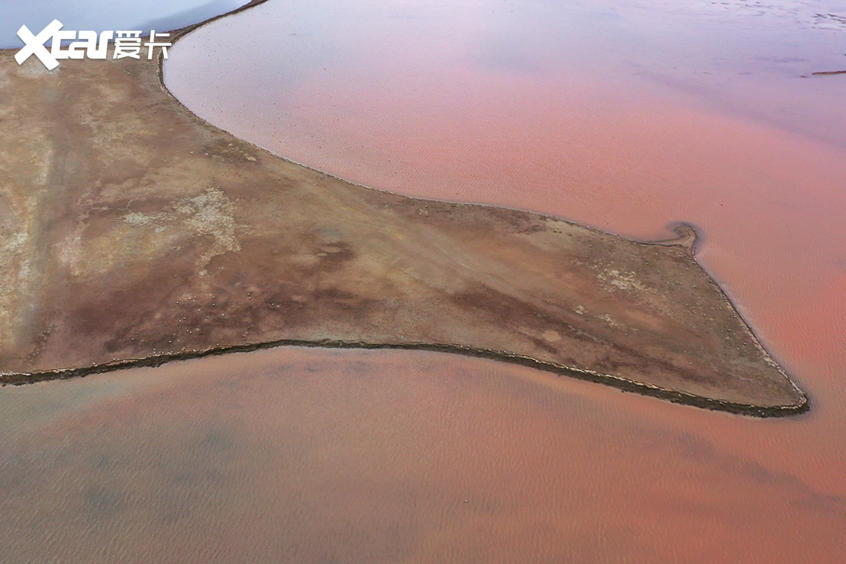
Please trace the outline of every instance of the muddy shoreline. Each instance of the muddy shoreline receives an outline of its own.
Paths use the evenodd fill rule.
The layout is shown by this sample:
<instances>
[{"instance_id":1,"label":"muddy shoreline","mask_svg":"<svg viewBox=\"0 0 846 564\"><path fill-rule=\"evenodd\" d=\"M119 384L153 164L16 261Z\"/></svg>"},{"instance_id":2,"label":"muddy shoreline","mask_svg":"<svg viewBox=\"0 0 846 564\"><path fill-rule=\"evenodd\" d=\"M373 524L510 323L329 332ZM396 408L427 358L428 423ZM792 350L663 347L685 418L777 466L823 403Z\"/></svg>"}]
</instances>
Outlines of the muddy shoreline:
<instances>
[{"instance_id":1,"label":"muddy shoreline","mask_svg":"<svg viewBox=\"0 0 846 564\"><path fill-rule=\"evenodd\" d=\"M693 259L695 236L692 227L670 242L637 242L562 219L502 208L414 199L360 186L290 162L224 132L191 113L164 87L159 61L104 62L100 73L82 64L63 63L61 74L77 73L58 86L44 73L9 80L34 80L62 99L71 91L82 105L67 122L55 123L53 101L46 100L29 136L51 146L45 184L23 172L8 192L21 210L41 206L47 218L20 215L35 226L23 236L26 242L49 242L35 266L25 251L0 258L0 263L22 278L42 275L37 285L32 278L7 295L9 337L0 340L0 383L17 385L197 357L285 345L436 350L516 362L683 404L762 417L788 415L808 410L808 398L771 358L722 290ZM140 130L143 138L117 156L127 174L116 174L111 156L96 142L105 133L126 143L125 133ZM99 80L108 82L113 108L78 99ZM263 3L257 0L235 10L174 32L174 42L201 25ZM126 99L143 108L144 116L123 116L119 101ZM31 199L54 185L65 187L65 198ZM35 158L32 152L11 163L12 171ZM168 136L163 148L149 147L150 141ZM278 242L293 238L298 243L281 250Z\"/></svg>"},{"instance_id":2,"label":"muddy shoreline","mask_svg":"<svg viewBox=\"0 0 846 564\"><path fill-rule=\"evenodd\" d=\"M385 344L361 342L308 341L286 340L275 342L259 343L171 355L156 356L110 364L38 373L0 374L0 386L20 386L52 381L79 378L133 368L158 367L169 363L236 353L243 353L280 347L323 348L362 350L398 350L421 351L460 355L506 362L524 366L563 376L613 387L622 391L656 398L674 403L705 409L761 418L796 416L810 410L810 399L805 391L805 401L800 405L772 406L759 406L713 399L661 388L638 382L559 365L502 351L492 351L446 344Z\"/></svg>"}]
</instances>

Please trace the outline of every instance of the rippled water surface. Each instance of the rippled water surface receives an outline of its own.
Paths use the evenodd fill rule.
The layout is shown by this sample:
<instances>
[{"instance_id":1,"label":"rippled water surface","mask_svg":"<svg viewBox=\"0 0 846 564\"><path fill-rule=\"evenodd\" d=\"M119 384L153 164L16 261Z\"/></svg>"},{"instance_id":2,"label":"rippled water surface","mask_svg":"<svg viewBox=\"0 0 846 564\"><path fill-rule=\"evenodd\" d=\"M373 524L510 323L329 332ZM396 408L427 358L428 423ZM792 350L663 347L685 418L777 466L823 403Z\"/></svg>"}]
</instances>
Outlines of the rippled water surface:
<instances>
[{"instance_id":1,"label":"rippled water surface","mask_svg":"<svg viewBox=\"0 0 846 564\"><path fill-rule=\"evenodd\" d=\"M813 72L846 69L846 6L837 1L759 2L303 2L275 0L202 28L177 44L165 69L167 86L192 110L220 127L298 161L380 188L431 197L487 202L545 211L642 238L665 236L664 225L680 219L696 222L706 234L698 259L722 282L773 352L812 396L811 413L782 420L759 420L679 406L504 363L430 353L277 349L0 391L0 543L10 561L66 556L71 560L410 560L727 561L837 561L846 551L846 142L846 75L813 76Z\"/></svg>"},{"instance_id":2,"label":"rippled water surface","mask_svg":"<svg viewBox=\"0 0 846 564\"><path fill-rule=\"evenodd\" d=\"M56 555L72 561L483 561L736 561L830 561L844 550L843 526L846 510L842 479L841 443L819 434L821 413L792 420L756 420L684 407L503 363L443 354L387 351L328 351L287 348L193 361L66 382L2 390L0 414L16 405L15 422L4 415L0 443L0 509L4 517L0 535L5 561L45 561ZM19 428L40 401L48 403L55 416Z\"/></svg>"}]
</instances>

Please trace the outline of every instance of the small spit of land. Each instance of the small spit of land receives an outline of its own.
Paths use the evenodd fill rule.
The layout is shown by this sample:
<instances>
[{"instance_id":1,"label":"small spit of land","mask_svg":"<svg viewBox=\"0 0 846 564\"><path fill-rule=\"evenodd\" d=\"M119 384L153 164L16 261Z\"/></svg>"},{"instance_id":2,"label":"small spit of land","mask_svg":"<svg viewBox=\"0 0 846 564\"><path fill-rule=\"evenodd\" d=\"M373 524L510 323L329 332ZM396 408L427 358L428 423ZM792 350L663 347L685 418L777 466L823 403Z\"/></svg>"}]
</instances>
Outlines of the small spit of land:
<instances>
[{"instance_id":1,"label":"small spit of land","mask_svg":"<svg viewBox=\"0 0 846 564\"><path fill-rule=\"evenodd\" d=\"M677 241L640 243L559 219L516 210L414 199L364 188L275 156L202 122L164 89L157 60L65 61L52 73L32 58L19 68L8 50L0 57L1 119L4 126L0 164L0 382L18 384L213 353L289 343L342 346L444 349L513 360L685 403L758 415L781 415L805 410L808 400L766 352L720 288L693 259L693 228L680 227Z\"/></svg>"}]
</instances>

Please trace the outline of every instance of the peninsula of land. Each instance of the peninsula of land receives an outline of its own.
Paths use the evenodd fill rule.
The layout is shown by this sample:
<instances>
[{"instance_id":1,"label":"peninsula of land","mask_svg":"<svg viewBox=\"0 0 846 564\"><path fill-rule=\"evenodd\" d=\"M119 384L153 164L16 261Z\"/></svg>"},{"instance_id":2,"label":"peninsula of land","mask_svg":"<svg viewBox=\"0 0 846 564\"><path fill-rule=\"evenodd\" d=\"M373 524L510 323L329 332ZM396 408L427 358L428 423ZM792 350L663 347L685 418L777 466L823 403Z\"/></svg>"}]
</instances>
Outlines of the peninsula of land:
<instances>
[{"instance_id":1,"label":"peninsula of land","mask_svg":"<svg viewBox=\"0 0 846 564\"><path fill-rule=\"evenodd\" d=\"M162 82L159 60L67 60L50 73L34 57L18 67L10 50L0 52L0 119L7 133L0 142L0 384L20 384L236 350L286 344L433 349L480 355L518 362L691 405L762 416L785 415L806 410L808 398L768 354L722 290L694 259L695 231L679 225L679 239L654 243L638 242L556 218L511 209L414 199L359 186L286 160L239 139L199 119L168 93Z\"/></svg>"}]
</instances>

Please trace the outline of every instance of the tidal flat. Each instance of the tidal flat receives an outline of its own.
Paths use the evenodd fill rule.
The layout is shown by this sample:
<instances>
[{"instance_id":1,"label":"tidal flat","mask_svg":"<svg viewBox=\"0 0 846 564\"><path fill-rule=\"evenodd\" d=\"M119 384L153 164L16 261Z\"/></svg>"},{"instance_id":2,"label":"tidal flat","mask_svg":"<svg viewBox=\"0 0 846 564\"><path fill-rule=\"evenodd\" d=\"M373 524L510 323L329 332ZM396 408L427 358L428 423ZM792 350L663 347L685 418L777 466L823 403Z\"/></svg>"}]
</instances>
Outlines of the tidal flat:
<instances>
[{"instance_id":1,"label":"tidal flat","mask_svg":"<svg viewBox=\"0 0 846 564\"><path fill-rule=\"evenodd\" d=\"M311 69L281 89L279 68L265 66L265 81L247 82L252 56L242 59L235 75L208 39L226 37L208 25L176 44L165 80L186 106L220 128L336 175L395 192L535 209L643 240L668 239L667 222L691 221L701 229L694 262L705 266L779 359L813 396L813 410L798 416L765 420L694 409L510 363L439 352L273 348L0 389L0 510L6 517L0 535L6 560L134 561L331 560L358 561L530 560L542 561L835 561L846 549L845 435L846 285L843 237L844 191L842 106L827 105L842 87L839 76L803 80L801 73L835 68L840 52L818 56L819 30L837 33L837 20L802 13L812 2L759 6L732 1L704 9L707 22L720 10L754 45L763 31L803 22L795 37L816 39L762 50L763 74L754 66L727 77L725 63L715 59L709 75L688 60L680 74L645 41L640 65L662 67L646 88L619 67L605 67L613 93L588 73L592 58L578 72L527 91L525 85L540 76L527 53L543 45L544 34L515 52L499 41L483 41L485 58L443 76L412 67L467 102L443 116L452 98L409 73L394 75L384 97L354 73L367 69L354 61L339 68L320 60L295 58ZM67 197L69 216L84 208L95 217L90 230L78 229L86 244L119 225L137 257L162 243L154 238L171 229L193 230L196 215L209 219L215 231L185 250L187 264L234 245L227 203L193 185L190 197L168 195L137 210L130 205L132 160L114 161L112 195L124 190L128 204L111 223L95 202ZM274 37L331 47L338 39L367 48L354 26L323 27L322 18L292 18L290 31ZM622 7L588 14L580 41L610 21L641 31L673 13L633 21ZM9 209L47 212L45 223L68 224L59 207L34 206L31 194L2 209L4 229L21 229ZM47 265L62 250L47 279L72 264L83 273L86 257L47 236ZM201 70L211 57L233 81L201 83L183 65ZM402 22L413 25L444 12L406 14L401 9L389 17L398 38ZM487 22L484 11L457 20L454 2L447 28L462 38L467 22ZM33 88L31 99L59 110L56 90ZM98 244L99 266L127 256ZM268 157L249 143L237 144L246 159ZM113 97L134 111L146 110L131 94ZM264 104L265 129L252 121L252 104ZM755 103L745 105L713 93L739 93ZM394 52L426 61L425 51L394 48ZM494 85L473 70L496 68ZM228 30L257 28L232 17ZM686 72L704 82L666 81ZM369 33L370 46L382 53L378 34ZM671 247L689 254L690 237ZM602 57L604 49L586 46L580 52ZM24 123L7 112L0 124ZM60 151L55 162L79 163ZM266 26L280 20L262 12ZM126 303L144 297L130 290Z\"/></svg>"},{"instance_id":2,"label":"tidal flat","mask_svg":"<svg viewBox=\"0 0 846 564\"><path fill-rule=\"evenodd\" d=\"M694 260L696 233L692 226L677 225L677 237L649 244L552 217L506 208L415 199L363 187L283 159L205 123L174 99L161 83L160 60L110 59L94 64L84 60L64 62L56 72L45 71L34 58L19 66L8 56L0 64L0 79L9 86L3 112L19 121L18 138L3 148L2 165L9 180L3 185L5 239L12 242L0 256L3 273L0 356L0 383L20 384L226 352L286 344L410 348L457 351L518 362L688 404L766 416L805 411L808 398L770 356L720 288Z\"/></svg>"}]
</instances>

